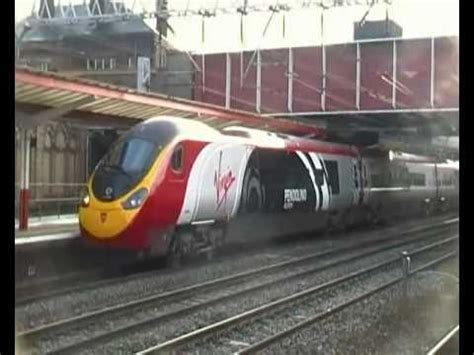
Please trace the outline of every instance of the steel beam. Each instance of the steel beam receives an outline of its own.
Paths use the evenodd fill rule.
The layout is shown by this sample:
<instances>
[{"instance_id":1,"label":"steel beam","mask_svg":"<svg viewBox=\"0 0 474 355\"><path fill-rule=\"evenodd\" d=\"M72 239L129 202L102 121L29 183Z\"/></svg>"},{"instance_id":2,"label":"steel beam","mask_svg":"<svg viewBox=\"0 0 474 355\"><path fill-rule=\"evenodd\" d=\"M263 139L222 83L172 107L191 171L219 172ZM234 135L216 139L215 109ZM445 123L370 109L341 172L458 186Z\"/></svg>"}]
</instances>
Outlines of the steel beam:
<instances>
[{"instance_id":1,"label":"steel beam","mask_svg":"<svg viewBox=\"0 0 474 355\"><path fill-rule=\"evenodd\" d=\"M430 80L430 104L433 109L435 104L434 100L434 96L435 76L435 41L433 36L431 39L431 53Z\"/></svg>"},{"instance_id":2,"label":"steel beam","mask_svg":"<svg viewBox=\"0 0 474 355\"><path fill-rule=\"evenodd\" d=\"M357 43L356 48L356 106L357 110L360 110L360 102L361 74L361 62L360 45L361 44Z\"/></svg>"},{"instance_id":3,"label":"steel beam","mask_svg":"<svg viewBox=\"0 0 474 355\"><path fill-rule=\"evenodd\" d=\"M231 58L229 53L226 53L226 79L225 98L225 104L226 110L230 108L231 88Z\"/></svg>"},{"instance_id":4,"label":"steel beam","mask_svg":"<svg viewBox=\"0 0 474 355\"><path fill-rule=\"evenodd\" d=\"M261 54L260 50L257 49L257 61L256 82L256 110L259 114L261 110Z\"/></svg>"},{"instance_id":5,"label":"steel beam","mask_svg":"<svg viewBox=\"0 0 474 355\"><path fill-rule=\"evenodd\" d=\"M392 59L392 108L395 109L396 107L396 96L397 90L396 92L397 74L397 47L395 39L392 43L393 44Z\"/></svg>"},{"instance_id":6,"label":"steel beam","mask_svg":"<svg viewBox=\"0 0 474 355\"><path fill-rule=\"evenodd\" d=\"M290 46L288 56L288 100L287 107L289 112L293 112L293 81L294 65L293 50Z\"/></svg>"}]
</instances>

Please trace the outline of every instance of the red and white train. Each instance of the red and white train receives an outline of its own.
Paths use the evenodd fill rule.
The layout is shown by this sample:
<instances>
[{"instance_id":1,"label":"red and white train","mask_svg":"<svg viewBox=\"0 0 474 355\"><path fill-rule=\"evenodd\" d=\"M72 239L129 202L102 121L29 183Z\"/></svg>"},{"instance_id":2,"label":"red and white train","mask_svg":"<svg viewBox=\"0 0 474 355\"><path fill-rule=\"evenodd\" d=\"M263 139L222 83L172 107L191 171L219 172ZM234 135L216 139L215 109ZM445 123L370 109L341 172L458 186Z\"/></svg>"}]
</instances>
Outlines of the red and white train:
<instances>
[{"instance_id":1,"label":"red and white train","mask_svg":"<svg viewBox=\"0 0 474 355\"><path fill-rule=\"evenodd\" d=\"M295 137L238 127L228 128L220 132L200 122L175 118L158 117L138 124L120 138L96 167L91 177L79 211L81 233L84 237L110 247L161 255L181 256L215 248L230 239L267 238L320 229L346 227L362 222L426 212L435 207L456 208L458 201L458 167L449 165L424 162L407 162L387 154L377 155L363 155L356 147Z\"/></svg>"}]
</instances>

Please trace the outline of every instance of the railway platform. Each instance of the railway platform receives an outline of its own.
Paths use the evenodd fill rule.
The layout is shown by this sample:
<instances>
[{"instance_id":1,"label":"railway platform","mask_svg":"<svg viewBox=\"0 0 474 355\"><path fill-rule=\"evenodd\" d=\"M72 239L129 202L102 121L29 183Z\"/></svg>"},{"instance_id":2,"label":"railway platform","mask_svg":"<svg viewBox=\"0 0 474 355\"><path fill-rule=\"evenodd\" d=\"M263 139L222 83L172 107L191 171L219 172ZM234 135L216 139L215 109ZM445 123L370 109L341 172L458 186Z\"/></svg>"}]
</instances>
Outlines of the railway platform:
<instances>
[{"instance_id":1,"label":"railway platform","mask_svg":"<svg viewBox=\"0 0 474 355\"><path fill-rule=\"evenodd\" d=\"M30 226L29 230L23 231L18 229L18 221L15 222L15 247L20 246L45 242L50 242L75 238L79 236L79 232L78 219L77 215L63 215L63 216L37 219L33 219L29 222Z\"/></svg>"}]
</instances>

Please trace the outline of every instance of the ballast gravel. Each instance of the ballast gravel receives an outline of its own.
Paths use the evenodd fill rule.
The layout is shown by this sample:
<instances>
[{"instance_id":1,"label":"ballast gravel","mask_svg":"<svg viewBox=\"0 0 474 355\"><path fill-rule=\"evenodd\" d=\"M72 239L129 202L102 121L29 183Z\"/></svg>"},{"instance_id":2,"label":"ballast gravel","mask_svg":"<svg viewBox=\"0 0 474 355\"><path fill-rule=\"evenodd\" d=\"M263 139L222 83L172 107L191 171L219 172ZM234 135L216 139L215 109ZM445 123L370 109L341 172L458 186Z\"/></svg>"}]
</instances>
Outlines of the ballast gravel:
<instances>
[{"instance_id":1,"label":"ballast gravel","mask_svg":"<svg viewBox=\"0 0 474 355\"><path fill-rule=\"evenodd\" d=\"M196 343L188 348L183 349L183 353L191 353L194 348L199 348L200 352L204 353L221 354L228 354L237 351L243 347L238 343L251 344L262 340L267 337L290 328L312 316L330 309L391 280L401 275L400 268L394 268L382 273L374 273L373 276L365 276L349 281L338 287L333 288L325 292L319 293L307 300L282 311L269 316L260 318L253 322L239 326L220 334L201 343ZM414 264L415 267L422 265L427 261L418 260Z\"/></svg>"},{"instance_id":2,"label":"ballast gravel","mask_svg":"<svg viewBox=\"0 0 474 355\"><path fill-rule=\"evenodd\" d=\"M362 242L371 240L375 238L395 236L403 231L419 226L416 222L410 222L401 226L384 228L376 230L356 232L343 236L318 237L311 240L306 240L270 246L264 249L221 258L208 264L186 267L181 270L161 270L138 277L116 283L67 294L16 307L15 312L16 328L19 332L64 319L167 291L249 270L313 253L327 251L345 247L349 244L357 245ZM434 224L440 219L432 219Z\"/></svg>"},{"instance_id":3,"label":"ballast gravel","mask_svg":"<svg viewBox=\"0 0 474 355\"><path fill-rule=\"evenodd\" d=\"M459 322L459 289L454 279L446 274L455 274L455 270L447 271L445 264L438 268L436 272L425 272L410 280L407 295L403 284L399 284L366 299L362 302L352 306L266 349L265 354L307 353L368 354L416 354L427 353L429 349L437 343L445 333ZM455 259L446 263L452 265L457 265L459 260Z\"/></svg>"},{"instance_id":4,"label":"ballast gravel","mask_svg":"<svg viewBox=\"0 0 474 355\"><path fill-rule=\"evenodd\" d=\"M387 259L389 253L344 266L332 271L327 271L321 275L303 278L295 282L290 282L266 289L257 294L253 293L240 297L236 300L222 302L215 306L201 310L183 318L164 322L159 326L153 326L130 333L95 349L89 349L83 353L103 353L112 354L124 352L128 353L140 350L218 321L269 302L333 279L338 276L344 275L359 268ZM414 261L414 265L421 264L437 256L432 253L420 258L419 262ZM135 314L138 317L155 315L153 311L149 310L140 314ZM327 296L331 299L338 296L339 291ZM394 273L402 274L397 264ZM115 322L110 323L113 329L119 323ZM352 287L356 287L358 283L352 284L350 283ZM382 276L383 280L389 276Z\"/></svg>"},{"instance_id":5,"label":"ballast gravel","mask_svg":"<svg viewBox=\"0 0 474 355\"><path fill-rule=\"evenodd\" d=\"M162 270L123 282L119 281L115 284L79 291L16 307L15 314L17 331L21 331L82 314L151 295L237 273L316 252L321 252L346 246L350 243L355 245L363 241L370 240L381 235L387 236L391 233L397 234L400 229L392 227L368 232L359 232L344 236L324 237L320 236L312 240L299 241L294 245L290 243L286 243L250 253L239 253L233 256L222 258L208 264L186 267L179 271ZM408 224L407 229L413 228L414 224Z\"/></svg>"}]
</instances>

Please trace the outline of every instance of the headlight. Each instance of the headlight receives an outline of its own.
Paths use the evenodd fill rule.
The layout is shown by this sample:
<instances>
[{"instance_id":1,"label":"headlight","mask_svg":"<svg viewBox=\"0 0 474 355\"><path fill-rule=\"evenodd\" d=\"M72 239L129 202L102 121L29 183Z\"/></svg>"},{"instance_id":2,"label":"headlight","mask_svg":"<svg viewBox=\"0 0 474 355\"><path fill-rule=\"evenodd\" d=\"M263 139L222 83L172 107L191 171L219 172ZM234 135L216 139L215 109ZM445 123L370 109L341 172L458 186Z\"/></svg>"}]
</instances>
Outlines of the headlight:
<instances>
[{"instance_id":1,"label":"headlight","mask_svg":"<svg viewBox=\"0 0 474 355\"><path fill-rule=\"evenodd\" d=\"M86 187L82 194L81 199L81 207L88 207L90 203L90 196L87 188Z\"/></svg>"},{"instance_id":2,"label":"headlight","mask_svg":"<svg viewBox=\"0 0 474 355\"><path fill-rule=\"evenodd\" d=\"M123 208L126 209L133 209L137 208L142 204L146 197L148 192L146 188L141 188L132 194L126 201L122 203Z\"/></svg>"}]
</instances>

